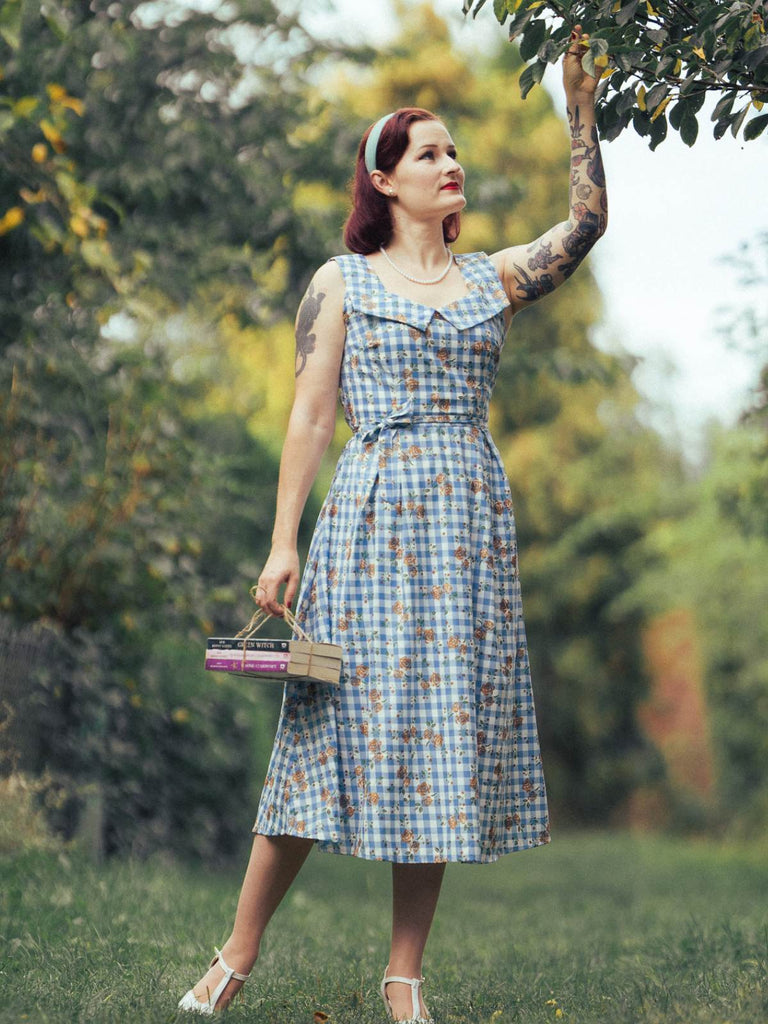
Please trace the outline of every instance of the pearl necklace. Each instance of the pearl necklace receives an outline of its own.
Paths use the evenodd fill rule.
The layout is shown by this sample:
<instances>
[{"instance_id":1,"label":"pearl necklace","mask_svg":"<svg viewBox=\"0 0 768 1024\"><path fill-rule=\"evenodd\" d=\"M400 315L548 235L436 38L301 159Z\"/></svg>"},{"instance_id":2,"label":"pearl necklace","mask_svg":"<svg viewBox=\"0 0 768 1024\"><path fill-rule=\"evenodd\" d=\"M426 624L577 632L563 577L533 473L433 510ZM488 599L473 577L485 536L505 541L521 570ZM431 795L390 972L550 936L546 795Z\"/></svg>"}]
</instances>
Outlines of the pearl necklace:
<instances>
[{"instance_id":1,"label":"pearl necklace","mask_svg":"<svg viewBox=\"0 0 768 1024\"><path fill-rule=\"evenodd\" d=\"M430 285L439 283L445 278L453 265L454 257L453 253L449 249L449 257L448 262L445 268L437 277L427 280L419 279L408 274L396 265L390 257L382 244L380 251L392 268L403 277L412 282L422 285Z\"/></svg>"}]
</instances>

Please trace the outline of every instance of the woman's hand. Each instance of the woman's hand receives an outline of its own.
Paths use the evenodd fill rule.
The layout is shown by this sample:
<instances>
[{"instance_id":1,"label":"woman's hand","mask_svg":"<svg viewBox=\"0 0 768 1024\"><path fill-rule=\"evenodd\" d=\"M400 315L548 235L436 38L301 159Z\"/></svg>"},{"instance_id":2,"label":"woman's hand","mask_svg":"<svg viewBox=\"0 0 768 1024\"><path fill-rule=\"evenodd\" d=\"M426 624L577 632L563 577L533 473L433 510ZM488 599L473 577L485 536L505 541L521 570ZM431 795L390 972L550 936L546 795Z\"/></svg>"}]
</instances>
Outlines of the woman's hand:
<instances>
[{"instance_id":1,"label":"woman's hand","mask_svg":"<svg viewBox=\"0 0 768 1024\"><path fill-rule=\"evenodd\" d=\"M255 600L260 608L272 616L283 617L283 607L278 600L278 590L281 584L285 582L284 604L290 607L298 587L300 575L298 551L293 548L273 548L258 580Z\"/></svg>"},{"instance_id":2,"label":"woman's hand","mask_svg":"<svg viewBox=\"0 0 768 1024\"><path fill-rule=\"evenodd\" d=\"M576 96L594 99L594 95L597 84L597 79L587 74L582 67L581 60L586 50L589 36L582 33L582 26L577 24L571 34L571 43L563 58L563 78L564 88L567 96Z\"/></svg>"}]
</instances>

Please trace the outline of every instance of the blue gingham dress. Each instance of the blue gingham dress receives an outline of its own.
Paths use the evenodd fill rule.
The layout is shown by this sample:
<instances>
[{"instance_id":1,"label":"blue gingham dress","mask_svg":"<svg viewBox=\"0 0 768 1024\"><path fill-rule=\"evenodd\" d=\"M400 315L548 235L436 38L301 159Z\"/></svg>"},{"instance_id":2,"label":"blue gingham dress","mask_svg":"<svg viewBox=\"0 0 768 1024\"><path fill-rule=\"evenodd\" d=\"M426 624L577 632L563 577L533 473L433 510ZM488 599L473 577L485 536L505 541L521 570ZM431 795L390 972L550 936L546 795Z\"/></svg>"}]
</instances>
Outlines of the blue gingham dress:
<instances>
[{"instance_id":1,"label":"blue gingham dress","mask_svg":"<svg viewBox=\"0 0 768 1024\"><path fill-rule=\"evenodd\" d=\"M340 376L340 398L352 435L342 451L310 545L296 605L297 620L312 639L343 645L341 686L286 682L275 740L253 832L315 837L318 850L394 862L493 862L503 854L549 842L548 815L522 611L512 500L502 461L487 426L489 403L504 340L503 309L509 304L493 265L484 252L455 257L470 290L467 295L437 310L388 291L362 254L336 257L345 280L346 339Z\"/></svg>"}]
</instances>

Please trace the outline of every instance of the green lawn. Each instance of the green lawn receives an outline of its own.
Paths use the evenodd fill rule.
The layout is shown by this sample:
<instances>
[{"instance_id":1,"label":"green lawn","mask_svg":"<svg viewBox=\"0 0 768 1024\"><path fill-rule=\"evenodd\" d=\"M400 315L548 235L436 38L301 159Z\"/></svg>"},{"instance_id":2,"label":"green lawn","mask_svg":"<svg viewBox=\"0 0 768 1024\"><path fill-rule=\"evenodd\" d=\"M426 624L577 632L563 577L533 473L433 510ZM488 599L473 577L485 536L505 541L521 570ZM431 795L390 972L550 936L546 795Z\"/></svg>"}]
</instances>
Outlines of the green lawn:
<instances>
[{"instance_id":1,"label":"green lawn","mask_svg":"<svg viewBox=\"0 0 768 1024\"><path fill-rule=\"evenodd\" d=\"M424 964L426 998L438 1024L506 1024L512 1022L759 1024L768 1019L768 858L765 850L622 835L560 832L550 846L504 857L493 865L449 865ZM6 855L1 864L0 932L3 940L1 1022L174 1022L201 1018L175 1014L176 1003L226 936L240 879L153 863L121 862L94 868L71 854L34 851ZM253 975L227 1021L312 1023L316 1009L329 1015L331 1024L383 1024L386 1019L377 986L387 958L390 900L390 865L313 852L268 929Z\"/></svg>"}]
</instances>

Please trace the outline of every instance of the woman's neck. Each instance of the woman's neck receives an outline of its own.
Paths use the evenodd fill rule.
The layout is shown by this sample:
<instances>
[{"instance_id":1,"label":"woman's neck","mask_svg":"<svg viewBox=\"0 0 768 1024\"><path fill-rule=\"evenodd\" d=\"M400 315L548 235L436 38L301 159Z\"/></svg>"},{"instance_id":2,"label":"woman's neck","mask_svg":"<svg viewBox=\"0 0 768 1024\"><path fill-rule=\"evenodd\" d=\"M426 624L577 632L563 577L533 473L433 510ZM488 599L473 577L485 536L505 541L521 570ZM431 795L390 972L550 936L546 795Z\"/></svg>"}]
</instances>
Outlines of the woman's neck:
<instances>
[{"instance_id":1,"label":"woman's neck","mask_svg":"<svg viewBox=\"0 0 768 1024\"><path fill-rule=\"evenodd\" d=\"M445 265L447 248L444 240L442 224L418 224L399 225L395 220L395 229L389 243L385 248L392 258L412 267L424 268L427 277L430 270L439 270Z\"/></svg>"}]
</instances>

